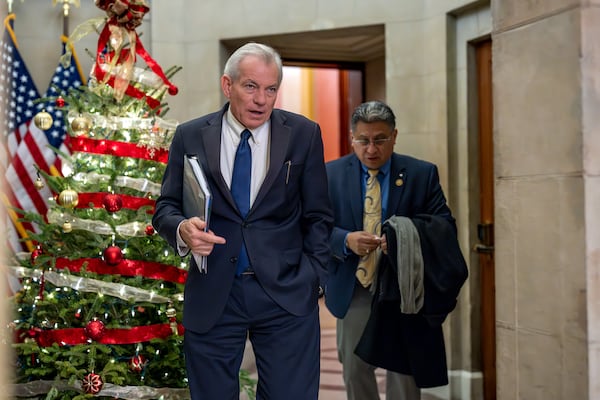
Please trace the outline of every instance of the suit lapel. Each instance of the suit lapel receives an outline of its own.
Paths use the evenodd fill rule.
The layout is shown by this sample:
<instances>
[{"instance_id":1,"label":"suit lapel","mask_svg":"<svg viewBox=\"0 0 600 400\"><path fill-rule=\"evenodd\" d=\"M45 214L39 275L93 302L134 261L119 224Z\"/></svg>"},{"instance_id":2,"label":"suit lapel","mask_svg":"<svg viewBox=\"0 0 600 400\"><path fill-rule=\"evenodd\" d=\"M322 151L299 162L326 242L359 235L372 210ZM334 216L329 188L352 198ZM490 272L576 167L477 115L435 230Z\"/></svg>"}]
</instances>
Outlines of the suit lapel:
<instances>
[{"instance_id":1,"label":"suit lapel","mask_svg":"<svg viewBox=\"0 0 600 400\"><path fill-rule=\"evenodd\" d=\"M222 175L220 164L221 142L222 121L224 113L226 112L228 105L226 105L213 119L208 121L206 126L202 128L202 131L200 136L203 142L203 146L205 151L205 156L210 174L214 178L215 185L234 210L237 210L237 207L229 189Z\"/></svg>"},{"instance_id":2,"label":"suit lapel","mask_svg":"<svg viewBox=\"0 0 600 400\"><path fill-rule=\"evenodd\" d=\"M285 159L291 135L291 129L285 125L285 117L275 109L271 116L269 160L269 166L264 180L258 192L249 214L256 208L265 197L274 183L285 162L290 161Z\"/></svg>"},{"instance_id":3,"label":"suit lapel","mask_svg":"<svg viewBox=\"0 0 600 400\"><path fill-rule=\"evenodd\" d=\"M354 225L354 226L363 228L363 208L362 195L356 195L362 193L362 170L360 166L360 162L357 157L354 155L349 158L345 169L345 176L348 177L346 188L347 192L345 194L346 198L350 199L350 203Z\"/></svg>"},{"instance_id":4,"label":"suit lapel","mask_svg":"<svg viewBox=\"0 0 600 400\"><path fill-rule=\"evenodd\" d=\"M385 219L389 218L397 212L400 203L405 190L406 178L406 167L399 156L394 153L392 157L390 172L388 202Z\"/></svg>"}]
</instances>

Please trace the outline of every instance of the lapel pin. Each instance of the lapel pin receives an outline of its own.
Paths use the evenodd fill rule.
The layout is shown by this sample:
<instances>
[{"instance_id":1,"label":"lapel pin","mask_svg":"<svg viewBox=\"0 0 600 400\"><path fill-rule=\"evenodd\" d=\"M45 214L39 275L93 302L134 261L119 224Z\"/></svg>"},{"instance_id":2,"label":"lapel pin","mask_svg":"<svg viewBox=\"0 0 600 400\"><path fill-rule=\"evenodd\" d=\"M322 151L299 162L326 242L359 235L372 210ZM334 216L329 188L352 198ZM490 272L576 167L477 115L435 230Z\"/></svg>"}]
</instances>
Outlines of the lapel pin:
<instances>
[{"instance_id":1,"label":"lapel pin","mask_svg":"<svg viewBox=\"0 0 600 400\"><path fill-rule=\"evenodd\" d=\"M395 185L399 187L403 185L404 183L403 177L404 175L403 173L399 173L399 176L397 180L396 178Z\"/></svg>"}]
</instances>

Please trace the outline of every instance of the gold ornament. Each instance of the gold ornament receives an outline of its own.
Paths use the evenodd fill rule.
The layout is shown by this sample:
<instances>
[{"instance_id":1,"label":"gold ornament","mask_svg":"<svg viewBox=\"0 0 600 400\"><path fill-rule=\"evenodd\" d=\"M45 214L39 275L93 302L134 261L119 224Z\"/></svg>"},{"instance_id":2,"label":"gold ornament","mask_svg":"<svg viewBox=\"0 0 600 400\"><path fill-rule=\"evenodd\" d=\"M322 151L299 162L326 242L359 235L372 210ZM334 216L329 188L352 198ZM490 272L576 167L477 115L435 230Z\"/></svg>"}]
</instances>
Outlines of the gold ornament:
<instances>
[{"instance_id":1,"label":"gold ornament","mask_svg":"<svg viewBox=\"0 0 600 400\"><path fill-rule=\"evenodd\" d=\"M166 311L166 315L169 319L169 324L173 334L178 336L178 328L176 318L177 312L176 314L176 309L170 305L167 309Z\"/></svg>"},{"instance_id":2,"label":"gold ornament","mask_svg":"<svg viewBox=\"0 0 600 400\"><path fill-rule=\"evenodd\" d=\"M69 221L65 221L62 226L63 232L66 233L70 233L72 230L72 225Z\"/></svg>"},{"instance_id":3,"label":"gold ornament","mask_svg":"<svg viewBox=\"0 0 600 400\"><path fill-rule=\"evenodd\" d=\"M65 189L59 194L58 201L59 204L67 208L73 208L77 206L79 201L77 192L71 189Z\"/></svg>"},{"instance_id":4,"label":"gold ornament","mask_svg":"<svg viewBox=\"0 0 600 400\"><path fill-rule=\"evenodd\" d=\"M175 318L177 314L176 311L176 309L174 307L170 306L166 311L166 316L169 318Z\"/></svg>"},{"instance_id":5,"label":"gold ornament","mask_svg":"<svg viewBox=\"0 0 600 400\"><path fill-rule=\"evenodd\" d=\"M73 133L77 136L87 136L91 129L92 125L92 121L88 118L81 115L72 120L71 126Z\"/></svg>"},{"instance_id":6,"label":"gold ornament","mask_svg":"<svg viewBox=\"0 0 600 400\"><path fill-rule=\"evenodd\" d=\"M40 129L45 130L49 129L52 125L53 124L53 120L52 116L48 113L45 110L45 109L35 115L34 118L34 124Z\"/></svg>"},{"instance_id":7,"label":"gold ornament","mask_svg":"<svg viewBox=\"0 0 600 400\"><path fill-rule=\"evenodd\" d=\"M34 183L34 187L38 190L39 190L43 189L45 185L44 184L43 180L38 176L35 181Z\"/></svg>"}]
</instances>

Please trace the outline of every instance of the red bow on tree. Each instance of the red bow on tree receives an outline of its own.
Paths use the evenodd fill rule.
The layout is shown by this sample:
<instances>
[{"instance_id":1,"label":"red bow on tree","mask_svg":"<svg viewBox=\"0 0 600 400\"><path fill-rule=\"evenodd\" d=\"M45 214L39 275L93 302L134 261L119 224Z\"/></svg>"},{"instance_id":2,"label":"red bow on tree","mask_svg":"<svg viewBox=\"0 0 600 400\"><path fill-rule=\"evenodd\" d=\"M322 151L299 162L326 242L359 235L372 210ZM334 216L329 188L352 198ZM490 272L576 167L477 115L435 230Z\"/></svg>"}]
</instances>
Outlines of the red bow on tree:
<instances>
[{"instance_id":1,"label":"red bow on tree","mask_svg":"<svg viewBox=\"0 0 600 400\"><path fill-rule=\"evenodd\" d=\"M118 98L122 97L123 93L135 98L144 99L153 110L160 105L159 101L130 84L134 66L136 53L141 57L168 88L169 94L174 95L178 92L177 87L170 82L159 65L144 48L135 30L142 22L144 16L150 9L143 0L134 1L122 0L95 0L96 6L105 11L109 17L99 37L94 72L97 80L106 83L115 89L115 96Z\"/></svg>"},{"instance_id":2,"label":"red bow on tree","mask_svg":"<svg viewBox=\"0 0 600 400\"><path fill-rule=\"evenodd\" d=\"M129 30L133 30L141 25L144 15L151 9L146 5L144 0L135 1L119 0L96 0L96 6L105 11L106 11L110 19L114 19L118 24Z\"/></svg>"}]
</instances>

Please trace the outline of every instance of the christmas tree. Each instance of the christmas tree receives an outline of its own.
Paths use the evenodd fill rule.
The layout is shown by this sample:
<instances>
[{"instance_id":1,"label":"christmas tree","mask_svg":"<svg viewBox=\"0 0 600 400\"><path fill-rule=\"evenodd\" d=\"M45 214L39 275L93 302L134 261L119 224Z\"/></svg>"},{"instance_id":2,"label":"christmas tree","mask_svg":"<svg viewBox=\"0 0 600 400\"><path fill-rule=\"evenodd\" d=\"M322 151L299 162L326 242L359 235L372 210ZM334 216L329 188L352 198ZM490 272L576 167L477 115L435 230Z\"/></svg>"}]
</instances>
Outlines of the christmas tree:
<instances>
[{"instance_id":1,"label":"christmas tree","mask_svg":"<svg viewBox=\"0 0 600 400\"><path fill-rule=\"evenodd\" d=\"M71 399L98 398L125 399L189 399L182 347L181 307L188 264L152 229L151 220L176 122L165 118L167 93L174 95L178 90L169 80L178 68L163 71L145 50L135 30L149 9L143 0L126 2L97 0L96 5L107 13L107 17L88 22L77 33L99 31L98 48L88 86L70 90L50 100L65 111L68 126L67 139L70 154L61 154L64 176L52 176L41 171L36 187L48 186L54 194L46 216L21 210L25 219L39 226L39 232L28 232L36 248L31 254L19 258L19 266L13 269L22 281L22 289L11 299L16 313L11 326L16 358L14 396L18 398ZM243 370L240 375L240 389L253 399L254 382ZM51 125L50 115L42 111L33 120L43 130ZM139 68L137 56L144 60L147 68Z\"/></svg>"}]
</instances>

